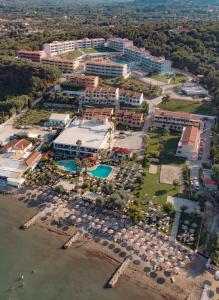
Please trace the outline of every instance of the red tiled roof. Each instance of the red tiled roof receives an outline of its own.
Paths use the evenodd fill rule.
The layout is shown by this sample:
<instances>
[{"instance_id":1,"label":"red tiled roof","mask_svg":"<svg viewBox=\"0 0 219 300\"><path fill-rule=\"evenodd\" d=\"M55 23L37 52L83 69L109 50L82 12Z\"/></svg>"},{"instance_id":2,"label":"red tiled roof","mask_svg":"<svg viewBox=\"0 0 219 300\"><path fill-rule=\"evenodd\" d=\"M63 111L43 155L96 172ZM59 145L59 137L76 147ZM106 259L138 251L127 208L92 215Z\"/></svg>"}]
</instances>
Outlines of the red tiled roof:
<instances>
[{"instance_id":1,"label":"red tiled roof","mask_svg":"<svg viewBox=\"0 0 219 300\"><path fill-rule=\"evenodd\" d=\"M18 150L24 150L32 144L31 142L25 139L21 139L19 140L14 140L10 142L6 145L1 148L1 151Z\"/></svg>"},{"instance_id":2,"label":"red tiled roof","mask_svg":"<svg viewBox=\"0 0 219 300\"><path fill-rule=\"evenodd\" d=\"M199 132L199 129L197 127L193 126L189 126L184 129L183 134L181 140L182 144L194 144L196 143Z\"/></svg>"},{"instance_id":3,"label":"red tiled roof","mask_svg":"<svg viewBox=\"0 0 219 300\"><path fill-rule=\"evenodd\" d=\"M169 117L173 117L185 119L199 121L202 119L199 116L191 114L179 112L165 111L156 111L154 114L154 116L160 117L159 116Z\"/></svg>"},{"instance_id":4,"label":"red tiled roof","mask_svg":"<svg viewBox=\"0 0 219 300\"><path fill-rule=\"evenodd\" d=\"M35 151L28 156L25 160L26 165L29 166L36 162L41 156L41 153L37 150Z\"/></svg>"},{"instance_id":5,"label":"red tiled roof","mask_svg":"<svg viewBox=\"0 0 219 300\"><path fill-rule=\"evenodd\" d=\"M203 183L206 185L212 185L217 186L217 185L216 181L212 179L206 178L207 179L203 179Z\"/></svg>"},{"instance_id":6,"label":"red tiled roof","mask_svg":"<svg viewBox=\"0 0 219 300\"><path fill-rule=\"evenodd\" d=\"M129 154L127 155L131 154L132 151L130 149L126 148L117 147L113 147L113 149L112 149L114 153L118 154L122 154L120 155L125 154Z\"/></svg>"}]
</instances>

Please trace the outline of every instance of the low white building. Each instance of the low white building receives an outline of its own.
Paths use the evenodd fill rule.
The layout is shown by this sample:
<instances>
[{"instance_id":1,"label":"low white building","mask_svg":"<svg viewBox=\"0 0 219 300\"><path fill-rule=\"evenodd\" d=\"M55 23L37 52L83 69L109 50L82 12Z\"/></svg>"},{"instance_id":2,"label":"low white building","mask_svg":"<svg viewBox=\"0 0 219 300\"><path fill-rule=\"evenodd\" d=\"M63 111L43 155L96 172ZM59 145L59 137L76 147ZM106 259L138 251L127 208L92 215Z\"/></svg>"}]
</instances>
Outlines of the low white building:
<instances>
[{"instance_id":1,"label":"low white building","mask_svg":"<svg viewBox=\"0 0 219 300\"><path fill-rule=\"evenodd\" d=\"M118 103L119 99L119 88L109 87L95 87L97 88L91 87L87 87L81 99L83 103L90 104L94 103L97 104L102 104L115 105Z\"/></svg>"},{"instance_id":2,"label":"low white building","mask_svg":"<svg viewBox=\"0 0 219 300\"><path fill-rule=\"evenodd\" d=\"M65 127L70 121L70 115L68 114L52 113L49 119L46 123L45 125L47 126L56 127Z\"/></svg>"},{"instance_id":3,"label":"low white building","mask_svg":"<svg viewBox=\"0 0 219 300\"><path fill-rule=\"evenodd\" d=\"M194 126L186 126L188 127L184 127L182 133L180 141L179 140L176 156L184 157L189 160L193 160L197 159L198 155L200 140L200 129Z\"/></svg>"},{"instance_id":4,"label":"low white building","mask_svg":"<svg viewBox=\"0 0 219 300\"><path fill-rule=\"evenodd\" d=\"M134 106L138 106L142 104L144 100L144 96L143 93L141 93L129 90L121 89L119 91L119 99L120 103L125 103L123 104Z\"/></svg>"},{"instance_id":5,"label":"low white building","mask_svg":"<svg viewBox=\"0 0 219 300\"><path fill-rule=\"evenodd\" d=\"M112 126L112 124L108 122L108 119L100 118L102 119L82 120L76 120L68 127L55 139L53 143L53 147L56 152L60 154L66 154L69 156L79 155L86 156L92 156L97 154L99 150L103 149L107 149L109 146L109 141L113 133L109 131ZM80 140L80 145L78 143Z\"/></svg>"}]
</instances>

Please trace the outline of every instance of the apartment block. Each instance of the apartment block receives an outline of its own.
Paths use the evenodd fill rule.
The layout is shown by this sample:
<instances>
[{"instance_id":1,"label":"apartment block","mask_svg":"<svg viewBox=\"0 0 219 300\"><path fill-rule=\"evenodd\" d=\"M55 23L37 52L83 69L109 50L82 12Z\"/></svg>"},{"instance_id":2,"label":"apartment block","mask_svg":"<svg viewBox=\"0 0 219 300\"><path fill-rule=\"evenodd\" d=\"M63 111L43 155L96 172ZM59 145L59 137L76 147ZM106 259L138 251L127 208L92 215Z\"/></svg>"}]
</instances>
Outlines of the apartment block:
<instances>
[{"instance_id":1,"label":"apartment block","mask_svg":"<svg viewBox=\"0 0 219 300\"><path fill-rule=\"evenodd\" d=\"M85 103L89 104L90 103L99 104L103 104L114 105L118 103L119 99L119 88L109 87L96 87L96 88L88 86L85 90L84 94L81 97L82 102Z\"/></svg>"},{"instance_id":2,"label":"apartment block","mask_svg":"<svg viewBox=\"0 0 219 300\"><path fill-rule=\"evenodd\" d=\"M115 114L115 119L117 123L127 126L138 128L142 127L144 123L144 115L145 114L136 112L129 110L124 110L120 109L122 110L116 110L114 116Z\"/></svg>"},{"instance_id":3,"label":"apartment block","mask_svg":"<svg viewBox=\"0 0 219 300\"><path fill-rule=\"evenodd\" d=\"M77 60L61 59L63 58L57 57L44 57L46 58L42 58L41 62L44 64L52 66L55 66L62 70L71 71L76 69L79 65L79 61Z\"/></svg>"},{"instance_id":4,"label":"apartment block","mask_svg":"<svg viewBox=\"0 0 219 300\"><path fill-rule=\"evenodd\" d=\"M44 51L50 56L56 55L67 52L79 49L100 48L105 46L105 39L101 38L97 38L93 39L83 38L85 39L75 40L59 41L55 41L51 43L48 43L44 44Z\"/></svg>"},{"instance_id":5,"label":"apartment block","mask_svg":"<svg viewBox=\"0 0 219 300\"><path fill-rule=\"evenodd\" d=\"M85 63L85 72L88 74L98 75L102 76L123 77L127 75L128 71L128 69L127 64L118 64L110 62L101 61L99 62L90 61Z\"/></svg>"},{"instance_id":6,"label":"apartment block","mask_svg":"<svg viewBox=\"0 0 219 300\"><path fill-rule=\"evenodd\" d=\"M17 54L18 58L23 58L32 60L34 62L41 62L42 58L44 58L46 55L47 54L43 51L35 51L20 50Z\"/></svg>"},{"instance_id":7,"label":"apartment block","mask_svg":"<svg viewBox=\"0 0 219 300\"><path fill-rule=\"evenodd\" d=\"M185 113L178 112L164 111L159 110L154 112L153 117L153 126L155 127L162 128L166 128L178 131L182 131L184 127L191 126L198 127L196 128L202 129L203 127L203 122L202 122L200 117L196 115Z\"/></svg>"},{"instance_id":8,"label":"apartment block","mask_svg":"<svg viewBox=\"0 0 219 300\"><path fill-rule=\"evenodd\" d=\"M125 48L130 47L134 46L133 45L133 41L129 40L124 38L125 39L114 37L112 37L108 39L108 47L119 52L125 53L124 52Z\"/></svg>"},{"instance_id":9,"label":"apartment block","mask_svg":"<svg viewBox=\"0 0 219 300\"><path fill-rule=\"evenodd\" d=\"M171 61L167 60L163 57L156 57L146 52L147 53L143 54L141 61L141 65L150 71L152 71L161 74L167 74L172 72L172 66Z\"/></svg>"},{"instance_id":10,"label":"apartment block","mask_svg":"<svg viewBox=\"0 0 219 300\"><path fill-rule=\"evenodd\" d=\"M66 78L72 82L74 82L76 86L80 86L84 87L88 86L93 87L97 87L99 84L99 78L100 77L96 76L81 74L71 74L66 76Z\"/></svg>"},{"instance_id":11,"label":"apartment block","mask_svg":"<svg viewBox=\"0 0 219 300\"><path fill-rule=\"evenodd\" d=\"M129 47L124 49L124 53L125 57L129 59L129 60L138 61L140 64L143 54L145 53L145 49L143 48L139 48L132 46L134 47Z\"/></svg>"},{"instance_id":12,"label":"apartment block","mask_svg":"<svg viewBox=\"0 0 219 300\"><path fill-rule=\"evenodd\" d=\"M101 118L111 118L113 114L114 110L113 108L86 108L83 114L83 118L87 120L89 120Z\"/></svg>"},{"instance_id":13,"label":"apartment block","mask_svg":"<svg viewBox=\"0 0 219 300\"><path fill-rule=\"evenodd\" d=\"M119 91L119 99L120 103L126 104L127 105L138 106L142 104L144 100L144 96L143 93L141 93L129 90L121 89Z\"/></svg>"}]
</instances>

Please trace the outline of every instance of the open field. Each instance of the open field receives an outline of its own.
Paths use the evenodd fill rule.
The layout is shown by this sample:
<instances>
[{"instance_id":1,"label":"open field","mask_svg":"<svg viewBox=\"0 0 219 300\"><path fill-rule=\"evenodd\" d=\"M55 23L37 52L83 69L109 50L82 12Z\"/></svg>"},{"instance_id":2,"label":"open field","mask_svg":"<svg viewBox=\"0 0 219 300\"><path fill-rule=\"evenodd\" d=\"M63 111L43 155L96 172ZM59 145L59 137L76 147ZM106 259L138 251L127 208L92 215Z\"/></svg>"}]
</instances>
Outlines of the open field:
<instances>
[{"instance_id":1,"label":"open field","mask_svg":"<svg viewBox=\"0 0 219 300\"><path fill-rule=\"evenodd\" d=\"M211 103L207 102L197 102L178 100L171 99L171 100L166 103L163 103L159 104L159 108L165 110L174 111L178 111L188 113L198 114L209 115L214 115L213 109L212 108Z\"/></svg>"},{"instance_id":2,"label":"open field","mask_svg":"<svg viewBox=\"0 0 219 300\"><path fill-rule=\"evenodd\" d=\"M161 166L160 181L161 183L172 184L173 184L174 180L178 180L180 184L181 182L182 184L183 180L182 168L178 166L168 165L163 165Z\"/></svg>"},{"instance_id":3,"label":"open field","mask_svg":"<svg viewBox=\"0 0 219 300\"><path fill-rule=\"evenodd\" d=\"M36 125L43 126L43 125L48 119L51 113L51 111L43 109L32 109L22 115L16 122L15 126Z\"/></svg>"},{"instance_id":4,"label":"open field","mask_svg":"<svg viewBox=\"0 0 219 300\"><path fill-rule=\"evenodd\" d=\"M170 196L177 195L179 192L179 188L169 184L161 184L160 181L160 169L158 166L158 170L157 174L149 174L147 170L145 175L144 177L144 181L141 188L139 196L142 205L145 206L149 200L153 199L155 203L160 204L164 204L166 201L168 195L172 195Z\"/></svg>"}]
</instances>

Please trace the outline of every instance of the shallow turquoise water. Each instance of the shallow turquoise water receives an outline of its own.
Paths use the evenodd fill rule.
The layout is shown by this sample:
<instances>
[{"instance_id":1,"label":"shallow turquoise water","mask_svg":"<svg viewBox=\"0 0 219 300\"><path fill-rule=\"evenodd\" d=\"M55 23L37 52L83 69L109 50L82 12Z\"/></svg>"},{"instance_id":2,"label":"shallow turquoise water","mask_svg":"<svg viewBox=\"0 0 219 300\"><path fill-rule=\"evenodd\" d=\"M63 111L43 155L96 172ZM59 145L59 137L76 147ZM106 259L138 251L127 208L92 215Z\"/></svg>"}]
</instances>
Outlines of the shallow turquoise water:
<instances>
[{"instance_id":1,"label":"shallow turquoise water","mask_svg":"<svg viewBox=\"0 0 219 300\"><path fill-rule=\"evenodd\" d=\"M103 165L99 165L93 170L88 172L91 174L91 175L97 177L101 178L105 179L103 178L108 178L108 177L112 171L112 167L111 166Z\"/></svg>"},{"instance_id":2,"label":"shallow turquoise water","mask_svg":"<svg viewBox=\"0 0 219 300\"><path fill-rule=\"evenodd\" d=\"M75 163L71 160L68 160L64 161L58 161L57 164L58 166L63 167L64 167L66 171L72 172L76 172L77 169Z\"/></svg>"},{"instance_id":3,"label":"shallow turquoise water","mask_svg":"<svg viewBox=\"0 0 219 300\"><path fill-rule=\"evenodd\" d=\"M20 230L19 226L25 222L35 211L35 209L25 207L24 204L17 201L10 197L0 195L0 300L107 300L162 300L162 298L150 293L145 289L141 288L125 277L121 278L117 286L113 289L104 289L103 287L110 276L115 269L115 265L92 254L87 252L82 248L71 248L67 250L60 249L67 237L57 235L44 229L35 226L25 231ZM22 273L24 276L24 287L20 287L22 282L19 279ZM36 273L31 273L34 268Z\"/></svg>"}]
</instances>

